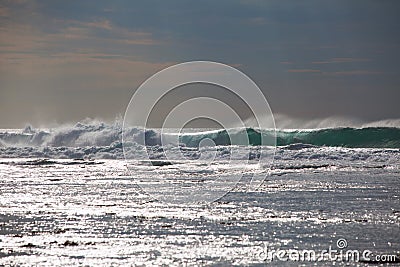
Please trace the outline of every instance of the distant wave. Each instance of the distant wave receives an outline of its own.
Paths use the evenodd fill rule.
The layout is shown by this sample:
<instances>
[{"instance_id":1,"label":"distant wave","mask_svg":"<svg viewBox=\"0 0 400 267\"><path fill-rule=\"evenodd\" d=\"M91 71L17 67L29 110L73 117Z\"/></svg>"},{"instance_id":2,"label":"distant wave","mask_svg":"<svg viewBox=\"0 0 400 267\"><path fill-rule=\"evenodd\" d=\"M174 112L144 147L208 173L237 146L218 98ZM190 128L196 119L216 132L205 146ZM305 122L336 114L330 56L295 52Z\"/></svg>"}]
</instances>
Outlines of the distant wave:
<instances>
[{"instance_id":1,"label":"distant wave","mask_svg":"<svg viewBox=\"0 0 400 267\"><path fill-rule=\"evenodd\" d=\"M316 146L329 146L338 147L361 148L400 148L400 128L386 127L370 127L366 128L334 128L311 130L276 130L276 145L281 146L286 146L296 144L308 144ZM206 138L210 138L218 145L230 145L230 139L227 130L223 130L213 133L190 135L183 135L182 138L183 143L189 146L197 146L201 139ZM274 132L270 130L256 130L249 127L246 131L249 139L249 144L254 145L261 145L263 137L263 145L274 145L272 143ZM236 134L243 134L239 132Z\"/></svg>"},{"instance_id":2,"label":"distant wave","mask_svg":"<svg viewBox=\"0 0 400 267\"><path fill-rule=\"evenodd\" d=\"M298 143L309 144L319 146L328 146L356 148L400 148L400 128L388 127L369 127L365 128L333 128L314 130L309 130L277 131L277 145L288 145Z\"/></svg>"},{"instance_id":3,"label":"distant wave","mask_svg":"<svg viewBox=\"0 0 400 267\"><path fill-rule=\"evenodd\" d=\"M198 159L203 151L212 151L212 147L198 148L200 141L206 138L212 139L217 146L217 157L229 159L231 140L227 130L214 130L186 133L180 136L179 146L169 145L161 147L161 136L158 130L143 130L135 128L128 129L125 133L130 138L123 138L127 142L124 152L122 141L122 128L119 123L109 124L98 122L89 122L72 125L65 125L51 129L34 129L29 126L24 129L8 130L0 130L0 158L47 158L86 159L124 159L124 153L135 155L146 150L153 160L164 159L164 150L180 150L189 158ZM309 157L321 157L325 159L342 158L348 148L365 148L365 155L360 156L359 152L346 155L352 160L359 160L359 158L369 158L375 156L369 148L400 148L400 128L380 127L370 127L366 128L332 128L312 130L276 130L276 142L278 149L275 158L283 159L301 157L305 155ZM252 145L250 159L258 158L261 139L264 145L274 145L274 130L260 130L249 128L246 129L229 129L230 137L241 136L248 136L249 144ZM338 152L332 154L323 147L337 147ZM297 153L300 149L303 153Z\"/></svg>"},{"instance_id":4,"label":"distant wave","mask_svg":"<svg viewBox=\"0 0 400 267\"><path fill-rule=\"evenodd\" d=\"M274 132L276 135L276 145L281 146L287 146L295 144L307 144L317 146L327 146L357 148L400 148L400 128L390 127L377 127L355 128L346 127L348 128L333 128L306 130L278 130L275 132L271 130L259 130L250 128L244 129L239 129L204 131L181 135L179 140L182 145L190 147L197 147L202 139L207 138L212 139L216 145L231 145L231 141L237 136L247 136L249 144L254 146L263 145L274 145ZM29 125L24 130L8 131L0 131L0 147L102 147L106 146L121 147L122 131L120 124L91 123L85 124L81 122L71 126L64 126L49 130L32 129ZM147 132L134 128L128 130L125 134L129 136L130 141L140 143L140 140L145 140L145 145L150 146L161 145L161 137L159 132L155 130L145 130Z\"/></svg>"}]
</instances>

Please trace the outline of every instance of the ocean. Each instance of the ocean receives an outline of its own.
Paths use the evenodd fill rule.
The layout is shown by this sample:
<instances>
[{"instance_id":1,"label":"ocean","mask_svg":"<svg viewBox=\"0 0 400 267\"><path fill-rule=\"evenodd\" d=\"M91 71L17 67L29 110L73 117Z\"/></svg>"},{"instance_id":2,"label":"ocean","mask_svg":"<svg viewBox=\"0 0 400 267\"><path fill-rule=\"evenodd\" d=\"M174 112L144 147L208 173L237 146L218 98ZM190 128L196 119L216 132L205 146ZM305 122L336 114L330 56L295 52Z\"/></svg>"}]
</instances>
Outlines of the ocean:
<instances>
[{"instance_id":1,"label":"ocean","mask_svg":"<svg viewBox=\"0 0 400 267\"><path fill-rule=\"evenodd\" d=\"M400 127L332 128L308 130L279 130L275 133L267 129L211 130L181 135L178 146L161 146L162 135L155 130L141 131L135 128L129 131L132 140L123 144L121 125L96 122L67 125L51 129L36 129L32 128L0 130L0 266L224 266L259 266L336 265L386 263L400 264ZM195 191L203 186L211 189L218 187L214 177L239 177L227 191L210 202L201 202ZM192 201L165 203L158 200L176 196L167 181L179 187ZM250 146L231 145L230 133L247 136ZM169 160L164 153L179 150L186 160ZM263 149L274 152L267 164L258 164ZM266 177L257 187L249 187L249 180L255 175ZM148 160L137 159L129 153L138 151L147 152ZM245 157L230 161L230 154L235 150ZM201 143L204 138L211 140L216 147ZM146 140L146 145L140 143L134 140Z\"/></svg>"}]
</instances>

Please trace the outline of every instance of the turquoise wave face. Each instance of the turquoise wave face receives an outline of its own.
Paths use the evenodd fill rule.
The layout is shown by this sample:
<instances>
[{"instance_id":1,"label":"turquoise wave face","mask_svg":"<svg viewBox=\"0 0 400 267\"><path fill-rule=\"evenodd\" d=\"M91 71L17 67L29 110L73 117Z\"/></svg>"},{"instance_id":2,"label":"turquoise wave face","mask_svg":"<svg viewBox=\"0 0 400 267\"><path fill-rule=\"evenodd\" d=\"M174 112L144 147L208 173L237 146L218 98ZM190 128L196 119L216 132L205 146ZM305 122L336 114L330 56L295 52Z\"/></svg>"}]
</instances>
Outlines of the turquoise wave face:
<instances>
[{"instance_id":1,"label":"turquoise wave face","mask_svg":"<svg viewBox=\"0 0 400 267\"><path fill-rule=\"evenodd\" d=\"M251 128L233 133L242 135L246 131L250 145L274 145L274 136L276 133L276 145L280 146L284 146L298 143L309 144L317 146L336 146L354 148L360 148L364 147L375 148L400 148L400 128L378 127L372 127L368 128L335 128L312 130L296 130L286 131L278 130L275 132L271 130L256 130ZM216 131L216 132L185 135L181 136L181 142L188 146L198 146L201 140L205 138L209 138L213 140L216 145L231 145L230 136L226 130ZM246 145L244 144L236 144L239 145Z\"/></svg>"},{"instance_id":2,"label":"turquoise wave face","mask_svg":"<svg viewBox=\"0 0 400 267\"><path fill-rule=\"evenodd\" d=\"M263 145L274 146L272 145L284 146L296 144L308 144L316 146L328 146L355 148L400 148L400 128L388 127L370 127L368 128L333 128L309 130L262 130L250 128L245 129L241 128L225 130L204 131L199 129L199 131L189 134L181 134L179 141L185 145L191 147L198 147L201 141L206 138L211 139L217 145L229 145L234 144L241 145L245 145L249 144L254 146ZM122 131L120 125L108 125L102 123L98 124L80 124L70 127L63 127L49 131L26 129L24 131L8 132L0 132L0 147L82 147L121 146L121 135ZM161 145L161 134L159 129L148 129L145 131L133 127L129 133L132 142L138 142L144 138L138 138L144 136L146 146L157 146Z\"/></svg>"}]
</instances>

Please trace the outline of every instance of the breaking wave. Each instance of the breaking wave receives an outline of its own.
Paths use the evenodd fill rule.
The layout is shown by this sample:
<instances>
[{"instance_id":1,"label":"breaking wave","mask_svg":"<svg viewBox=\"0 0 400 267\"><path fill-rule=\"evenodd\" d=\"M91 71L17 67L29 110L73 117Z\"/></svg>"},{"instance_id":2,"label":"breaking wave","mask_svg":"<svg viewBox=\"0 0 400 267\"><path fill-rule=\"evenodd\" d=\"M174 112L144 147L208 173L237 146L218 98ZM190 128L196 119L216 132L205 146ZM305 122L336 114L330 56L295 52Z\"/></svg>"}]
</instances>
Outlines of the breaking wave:
<instances>
[{"instance_id":1,"label":"breaking wave","mask_svg":"<svg viewBox=\"0 0 400 267\"><path fill-rule=\"evenodd\" d=\"M277 132L277 145L288 145L296 143L310 144L317 146L329 146L355 148L400 148L400 128L388 127L347 128L333 128L314 130L304 130L282 131Z\"/></svg>"},{"instance_id":2,"label":"breaking wave","mask_svg":"<svg viewBox=\"0 0 400 267\"><path fill-rule=\"evenodd\" d=\"M216 145L231 145L231 141L232 135L247 135L250 145L261 145L262 139L264 145L274 145L273 140L274 134L276 134L276 145L281 146L286 146L296 144L308 144L316 146L327 146L357 148L400 148L400 128L390 127L378 127L356 128L345 127L347 128L335 128L304 130L277 130L276 132L271 130L259 130L250 128L244 129L233 129L229 130L231 137L227 130L221 130L201 131L194 133L184 133L180 135L180 141L183 146L195 147L199 145L200 141L206 138L212 139ZM1 146L24 147L30 146L69 147L108 146L121 143L122 129L120 124L93 123L89 124L78 123L72 126L64 126L59 128L48 130L37 130L28 125L24 130L4 131L0 132L0 142ZM161 137L159 131L155 130L147 130L144 132L136 127L128 130L126 134L129 135L131 140L139 142L144 138L146 146L161 145Z\"/></svg>"},{"instance_id":3,"label":"breaking wave","mask_svg":"<svg viewBox=\"0 0 400 267\"><path fill-rule=\"evenodd\" d=\"M89 122L55 128L46 130L33 128L29 126L22 130L0 130L0 157L56 157L81 158L87 155L97 155L97 157L112 158L122 158L122 128L119 123L109 124L98 122ZM377 127L355 128L332 128L308 130L261 130L249 128L245 129L235 129L228 131L234 135L247 135L250 145L255 146L262 145L274 145L274 137L276 133L276 145L288 149L298 149L314 146L357 148L400 148L400 128L392 127ZM182 134L179 139L181 147L198 147L201 140L208 138L213 140L217 146L229 146L231 142L231 137L226 129ZM144 131L133 127L125 132L130 138L132 149L145 146L156 147L161 145L161 137L159 131L153 130ZM141 144L139 140L145 140L145 144Z\"/></svg>"},{"instance_id":4,"label":"breaking wave","mask_svg":"<svg viewBox=\"0 0 400 267\"><path fill-rule=\"evenodd\" d=\"M311 130L280 130L276 131L276 145L281 146L286 146L296 144L308 144L318 146L349 147L347 148L400 148L400 128L380 127L370 127L366 128L334 128ZM183 143L190 146L197 146L200 140L204 138L212 138L217 145L229 145L229 136L226 130L204 134L200 133L195 135L183 135L182 138ZM270 130L256 130L249 127L246 131L251 145L261 145L261 138L263 138L263 144L268 145L274 145L267 140L272 140L275 132Z\"/></svg>"}]
</instances>

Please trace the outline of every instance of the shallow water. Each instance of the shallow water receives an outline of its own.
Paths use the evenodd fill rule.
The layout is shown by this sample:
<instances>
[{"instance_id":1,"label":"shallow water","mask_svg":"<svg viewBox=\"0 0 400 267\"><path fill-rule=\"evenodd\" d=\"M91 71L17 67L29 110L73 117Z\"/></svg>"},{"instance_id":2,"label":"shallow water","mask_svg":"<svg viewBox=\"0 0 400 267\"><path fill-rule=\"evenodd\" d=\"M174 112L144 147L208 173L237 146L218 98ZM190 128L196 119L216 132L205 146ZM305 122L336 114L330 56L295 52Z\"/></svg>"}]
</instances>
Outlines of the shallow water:
<instances>
[{"instance_id":1,"label":"shallow water","mask_svg":"<svg viewBox=\"0 0 400 267\"><path fill-rule=\"evenodd\" d=\"M139 189L140 173L134 177L128 173L123 160L66 160L0 159L0 265L76 265L80 264L93 266L140 265L146 266L163 265L168 266L199 265L224 266L237 265L258 266L272 261L264 255L274 250L314 250L318 253L330 247L339 251L356 250L369 250L376 254L400 254L400 172L398 166L399 150L356 150L325 148L302 148L295 150L277 150L275 166L261 187L251 192L246 192L241 181L234 190L216 202L206 205L167 205L153 199ZM272 259L274 265L309 265L309 262L283 261ZM349 245L341 250L337 248L337 240L344 237ZM313 264L332 265L332 260L326 258ZM206 174L204 166L192 171L200 176ZM336 265L347 264L345 260L336 259ZM147 168L173 168L168 165Z\"/></svg>"}]
</instances>

